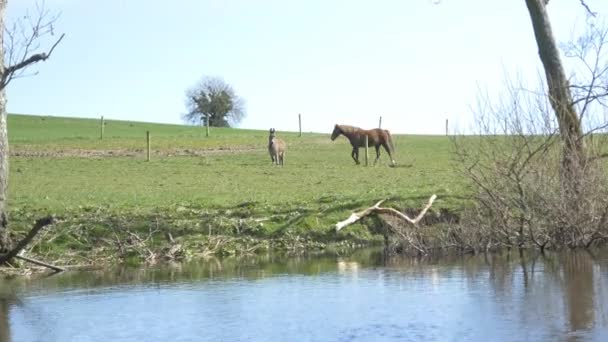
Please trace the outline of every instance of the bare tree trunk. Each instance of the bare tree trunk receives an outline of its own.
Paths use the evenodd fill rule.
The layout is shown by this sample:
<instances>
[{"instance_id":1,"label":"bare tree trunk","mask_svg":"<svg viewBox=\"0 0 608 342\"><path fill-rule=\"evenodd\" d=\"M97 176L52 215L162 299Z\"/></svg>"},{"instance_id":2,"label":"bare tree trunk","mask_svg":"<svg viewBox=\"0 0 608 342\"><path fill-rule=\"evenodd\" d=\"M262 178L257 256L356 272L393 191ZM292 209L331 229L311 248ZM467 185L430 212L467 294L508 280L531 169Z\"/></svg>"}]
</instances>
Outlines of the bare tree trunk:
<instances>
[{"instance_id":1,"label":"bare tree trunk","mask_svg":"<svg viewBox=\"0 0 608 342\"><path fill-rule=\"evenodd\" d=\"M37 17L26 14L20 23L15 25L7 34L5 22L6 8L8 0L0 0L0 252L3 256L1 262L6 261L7 257L13 257L13 254L6 254L11 248L11 241L8 226L8 203L9 147L7 128L6 98L5 87L15 78L24 75L21 73L31 65L48 59L57 45L61 42L65 34L61 35L50 48L47 52L41 52L35 53L39 48L38 40L44 36L53 35L53 23L57 20L58 16L52 16L43 8L37 6Z\"/></svg>"},{"instance_id":2,"label":"bare tree trunk","mask_svg":"<svg viewBox=\"0 0 608 342\"><path fill-rule=\"evenodd\" d=\"M10 243L10 239L8 231L8 215L7 206L8 195L7 191L8 185L9 160L8 162L9 149L7 135L7 123L5 90L1 89L0 92L0 253L7 252L11 248Z\"/></svg>"},{"instance_id":3,"label":"bare tree trunk","mask_svg":"<svg viewBox=\"0 0 608 342\"><path fill-rule=\"evenodd\" d=\"M8 229L7 202L8 198L7 193L8 188L9 156L9 152L7 128L6 97L4 87L0 87L0 92L0 252L7 252L10 248L10 239ZM7 0L0 0L0 80L5 72L4 57L4 22Z\"/></svg>"},{"instance_id":4,"label":"bare tree trunk","mask_svg":"<svg viewBox=\"0 0 608 342\"><path fill-rule=\"evenodd\" d=\"M540 57L545 71L551 104L557 118L563 144L562 167L562 183L567 195L573 195L578 194L581 173L584 168L585 154L581 122L573 104L572 95L553 34L546 7L547 0L525 0L531 18ZM577 195L572 197L575 202Z\"/></svg>"}]
</instances>

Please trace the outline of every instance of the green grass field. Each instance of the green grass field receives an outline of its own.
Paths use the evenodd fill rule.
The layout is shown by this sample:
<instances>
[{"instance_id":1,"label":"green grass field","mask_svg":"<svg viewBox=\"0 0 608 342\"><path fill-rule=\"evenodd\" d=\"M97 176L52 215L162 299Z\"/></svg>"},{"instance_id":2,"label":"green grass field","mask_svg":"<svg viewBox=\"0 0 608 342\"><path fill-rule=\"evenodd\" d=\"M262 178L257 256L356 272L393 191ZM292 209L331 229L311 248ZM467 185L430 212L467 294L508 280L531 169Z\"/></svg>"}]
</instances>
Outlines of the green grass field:
<instances>
[{"instance_id":1,"label":"green grass field","mask_svg":"<svg viewBox=\"0 0 608 342\"><path fill-rule=\"evenodd\" d=\"M13 155L11 161L10 196L12 208L26 207L60 212L84 206L149 210L185 203L218 207L230 207L246 202L274 205L359 201L371 201L387 197L409 200L414 204L435 192L447 206L457 205L451 199L463 192L450 162L448 138L440 136L394 136L398 168L389 168L386 152L375 167L356 166L350 156L350 146L343 136L332 143L328 134L305 134L300 138L294 133L278 132L289 144L285 168L272 167L266 150L267 132L235 129L212 129L211 137L205 138L200 127L113 121L106 121L104 140L100 140L99 120L15 115L9 115L9 138ZM146 130L152 133L152 162L145 162ZM41 156L33 152L47 152Z\"/></svg>"},{"instance_id":2,"label":"green grass field","mask_svg":"<svg viewBox=\"0 0 608 342\"><path fill-rule=\"evenodd\" d=\"M354 210L371 205L379 199L390 198L389 204L396 207L420 207L433 192L439 196L434 207L460 207L465 187L450 161L450 140L443 136L394 135L398 167L388 167L388 156L384 152L378 165L372 167L356 166L350 156L350 145L343 136L332 143L328 134L305 133L299 138L296 133L277 132L289 144L284 167L272 167L266 148L268 132L264 131L233 129L213 129L209 138L200 127L155 124L121 121L106 121L104 139L100 141L100 121L91 119L73 119L43 116L9 115L9 140L11 145L9 203L13 221L27 225L27 219L47 213L70 217L93 213L98 217L108 216L179 217L181 212L195 208L220 217L278 217L265 226L269 233L284 229L304 234L308 231L331 232L333 223L347 217ZM145 161L147 129L152 133L152 161Z\"/></svg>"}]
</instances>

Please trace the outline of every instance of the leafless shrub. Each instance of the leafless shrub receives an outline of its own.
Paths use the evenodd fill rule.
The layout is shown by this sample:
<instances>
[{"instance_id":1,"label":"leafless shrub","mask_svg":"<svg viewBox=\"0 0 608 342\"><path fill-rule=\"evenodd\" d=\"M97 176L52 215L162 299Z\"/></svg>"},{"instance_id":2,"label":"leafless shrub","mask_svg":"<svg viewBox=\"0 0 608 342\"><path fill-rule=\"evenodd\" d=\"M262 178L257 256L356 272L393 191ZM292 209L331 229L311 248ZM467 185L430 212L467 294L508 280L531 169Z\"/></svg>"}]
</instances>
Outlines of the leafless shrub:
<instances>
[{"instance_id":1,"label":"leafless shrub","mask_svg":"<svg viewBox=\"0 0 608 342\"><path fill-rule=\"evenodd\" d=\"M465 177L470 181L473 205L466 213L461 226L451 228L463 245L475 251L505 247L514 248L537 247L542 250L546 248L573 247L586 247L603 242L608 238L608 179L604 162L606 141L606 98L608 94L608 67L606 55L608 30L591 24L585 34L578 39L563 46L566 56L570 57L574 70L571 80L574 104L585 129L583 137L586 159L577 164L576 206L572 206L573 193L564 187L561 145L565 143L558 135L558 125L552 112L547 92L541 85L532 92L521 80L507 81L504 94L497 102L491 102L487 94L480 95L476 113L476 136L460 136L453 139L456 159Z\"/></svg>"}]
</instances>

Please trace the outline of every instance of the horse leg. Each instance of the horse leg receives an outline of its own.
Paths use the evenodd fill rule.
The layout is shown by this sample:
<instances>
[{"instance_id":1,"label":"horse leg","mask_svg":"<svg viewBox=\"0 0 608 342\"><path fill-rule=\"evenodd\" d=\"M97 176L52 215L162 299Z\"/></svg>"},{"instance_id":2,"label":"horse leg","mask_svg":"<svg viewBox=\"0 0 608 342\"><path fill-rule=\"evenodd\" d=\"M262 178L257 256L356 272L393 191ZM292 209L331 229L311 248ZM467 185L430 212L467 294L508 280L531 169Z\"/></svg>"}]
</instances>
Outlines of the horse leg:
<instances>
[{"instance_id":1,"label":"horse leg","mask_svg":"<svg viewBox=\"0 0 608 342\"><path fill-rule=\"evenodd\" d=\"M386 142L382 144L384 148L387 152L388 153L391 160L391 165L394 166L395 166L395 161L392 156L392 154L389 147L387 143Z\"/></svg>"},{"instance_id":2,"label":"horse leg","mask_svg":"<svg viewBox=\"0 0 608 342\"><path fill-rule=\"evenodd\" d=\"M353 149L351 155L356 164L359 165L360 163L358 159L358 148L353 147Z\"/></svg>"},{"instance_id":3,"label":"horse leg","mask_svg":"<svg viewBox=\"0 0 608 342\"><path fill-rule=\"evenodd\" d=\"M281 166L284 166L284 154L286 153L282 152L280 155L280 160Z\"/></svg>"},{"instance_id":4,"label":"horse leg","mask_svg":"<svg viewBox=\"0 0 608 342\"><path fill-rule=\"evenodd\" d=\"M380 157L380 146L378 145L375 146L376 154L376 159L374 160L374 164L375 166Z\"/></svg>"}]
</instances>

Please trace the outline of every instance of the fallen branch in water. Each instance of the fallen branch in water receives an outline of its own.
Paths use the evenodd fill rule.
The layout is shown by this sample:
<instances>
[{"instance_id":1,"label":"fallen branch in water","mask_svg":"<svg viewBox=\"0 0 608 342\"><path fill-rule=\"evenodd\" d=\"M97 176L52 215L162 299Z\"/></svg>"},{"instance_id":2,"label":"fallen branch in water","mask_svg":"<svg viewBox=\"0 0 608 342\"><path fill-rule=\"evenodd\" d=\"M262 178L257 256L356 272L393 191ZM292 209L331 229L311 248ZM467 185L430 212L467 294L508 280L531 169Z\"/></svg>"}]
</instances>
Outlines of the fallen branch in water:
<instances>
[{"instance_id":1,"label":"fallen branch in water","mask_svg":"<svg viewBox=\"0 0 608 342\"><path fill-rule=\"evenodd\" d=\"M14 257L37 265L49 268L57 272L61 272L65 271L65 269L61 267L50 264L31 258L25 256L21 254L19 254Z\"/></svg>"},{"instance_id":2,"label":"fallen branch in water","mask_svg":"<svg viewBox=\"0 0 608 342\"><path fill-rule=\"evenodd\" d=\"M372 214L379 213L392 215L397 217L411 224L416 226L424 216L428 210L429 210L437 196L434 193L430 198L427 204L419 214L413 219L395 209L391 208L384 208L379 206L386 200L378 201L375 205L364 210L359 212L352 213L348 219L338 222L335 226L337 231L341 230L341 229L358 221L363 218Z\"/></svg>"}]
</instances>

